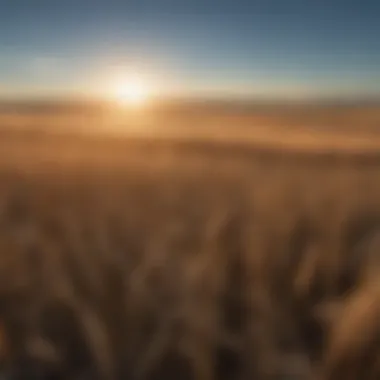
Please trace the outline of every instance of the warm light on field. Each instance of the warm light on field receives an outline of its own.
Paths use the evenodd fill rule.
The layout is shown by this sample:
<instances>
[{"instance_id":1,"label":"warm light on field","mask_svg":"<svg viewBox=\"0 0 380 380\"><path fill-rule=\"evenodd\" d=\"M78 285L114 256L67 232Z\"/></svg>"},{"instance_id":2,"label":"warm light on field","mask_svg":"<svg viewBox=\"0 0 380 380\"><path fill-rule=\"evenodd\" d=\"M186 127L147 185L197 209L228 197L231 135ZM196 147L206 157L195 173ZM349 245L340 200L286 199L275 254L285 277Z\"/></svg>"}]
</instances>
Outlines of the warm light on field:
<instances>
[{"instance_id":1,"label":"warm light on field","mask_svg":"<svg viewBox=\"0 0 380 380\"><path fill-rule=\"evenodd\" d=\"M151 91L145 82L143 82L141 78L137 76L133 76L128 78L120 79L116 86L115 94L114 95L119 104L126 106L131 106L135 107L145 105L149 100L151 95Z\"/></svg>"}]
</instances>

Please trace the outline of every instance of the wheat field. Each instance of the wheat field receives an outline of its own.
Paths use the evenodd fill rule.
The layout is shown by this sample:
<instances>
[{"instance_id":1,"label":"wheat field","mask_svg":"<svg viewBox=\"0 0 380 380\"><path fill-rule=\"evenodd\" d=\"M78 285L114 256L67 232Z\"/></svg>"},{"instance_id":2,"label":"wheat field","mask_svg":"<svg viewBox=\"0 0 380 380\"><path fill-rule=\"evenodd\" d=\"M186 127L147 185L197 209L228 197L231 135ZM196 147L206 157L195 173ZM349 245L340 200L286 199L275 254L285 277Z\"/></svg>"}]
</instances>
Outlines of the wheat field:
<instances>
[{"instance_id":1,"label":"wheat field","mask_svg":"<svg viewBox=\"0 0 380 380\"><path fill-rule=\"evenodd\" d=\"M205 140L184 141L103 137L55 136L2 130L0 145L0 353L4 377L11 379L216 379L295 379L377 379L380 375L380 286L380 157L373 142L372 152L279 149L261 148L257 145Z\"/></svg>"}]
</instances>

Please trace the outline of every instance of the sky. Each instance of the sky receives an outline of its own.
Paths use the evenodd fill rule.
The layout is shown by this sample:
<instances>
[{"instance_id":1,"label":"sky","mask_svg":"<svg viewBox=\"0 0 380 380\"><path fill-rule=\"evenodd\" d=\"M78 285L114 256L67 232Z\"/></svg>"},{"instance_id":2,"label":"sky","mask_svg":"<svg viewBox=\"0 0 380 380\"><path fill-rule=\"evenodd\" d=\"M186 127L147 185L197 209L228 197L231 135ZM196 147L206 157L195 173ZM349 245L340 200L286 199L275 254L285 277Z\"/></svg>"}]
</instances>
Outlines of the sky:
<instances>
[{"instance_id":1,"label":"sky","mask_svg":"<svg viewBox=\"0 0 380 380\"><path fill-rule=\"evenodd\" d=\"M139 72L160 96L219 97L267 97L304 98L318 96L358 97L380 95L380 1L374 0L129 0L0 0L0 95L7 97L53 96L100 96L126 72Z\"/></svg>"}]
</instances>

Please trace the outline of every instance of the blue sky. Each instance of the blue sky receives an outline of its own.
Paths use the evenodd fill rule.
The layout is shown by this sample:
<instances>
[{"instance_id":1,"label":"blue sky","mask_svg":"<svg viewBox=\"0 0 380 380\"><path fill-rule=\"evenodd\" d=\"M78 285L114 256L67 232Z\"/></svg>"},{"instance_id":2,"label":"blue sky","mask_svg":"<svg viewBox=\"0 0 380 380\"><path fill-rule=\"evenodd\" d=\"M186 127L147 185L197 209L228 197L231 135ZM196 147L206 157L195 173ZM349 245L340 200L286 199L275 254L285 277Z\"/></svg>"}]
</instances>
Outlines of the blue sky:
<instances>
[{"instance_id":1,"label":"blue sky","mask_svg":"<svg viewBox=\"0 0 380 380\"><path fill-rule=\"evenodd\" d=\"M0 0L0 94L14 96L49 94L100 94L115 67L140 71L153 81L162 94L225 96L236 95L248 96L303 97L319 95L358 96L380 94L380 1L329 0L82 0Z\"/></svg>"}]
</instances>

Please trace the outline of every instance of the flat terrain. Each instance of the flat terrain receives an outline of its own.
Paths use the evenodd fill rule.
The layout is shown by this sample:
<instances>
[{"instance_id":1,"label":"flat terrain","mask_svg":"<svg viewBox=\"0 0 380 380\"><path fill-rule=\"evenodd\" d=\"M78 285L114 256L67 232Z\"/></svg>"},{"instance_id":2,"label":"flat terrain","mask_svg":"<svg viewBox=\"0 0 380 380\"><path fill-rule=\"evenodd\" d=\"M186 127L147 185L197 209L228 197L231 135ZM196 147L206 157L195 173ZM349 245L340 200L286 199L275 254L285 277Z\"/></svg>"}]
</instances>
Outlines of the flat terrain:
<instances>
[{"instance_id":1,"label":"flat terrain","mask_svg":"<svg viewBox=\"0 0 380 380\"><path fill-rule=\"evenodd\" d=\"M378 110L297 110L293 109L240 114L185 113L180 116L161 114L147 121L142 114L111 116L107 113L81 116L65 115L3 115L0 131L0 306L5 334L10 345L5 359L14 365L25 365L23 351L45 377L63 373L94 379L94 373L117 379L290 379L369 379L378 378L379 348L372 339L380 334L380 299L377 279L380 273L380 130ZM51 352L55 352L59 360L52 360Z\"/></svg>"},{"instance_id":2,"label":"flat terrain","mask_svg":"<svg viewBox=\"0 0 380 380\"><path fill-rule=\"evenodd\" d=\"M345 150L378 149L379 142L380 106L313 106L268 106L240 108L205 107L188 106L181 110L173 106L168 108L145 108L139 109L97 108L55 111L42 109L36 111L7 109L0 111L0 130L11 131L41 132L65 134L71 133L91 135L108 134L112 136L141 137L152 139L175 139L232 143L238 143L282 147L292 149L311 150L325 150L338 149Z\"/></svg>"}]
</instances>

